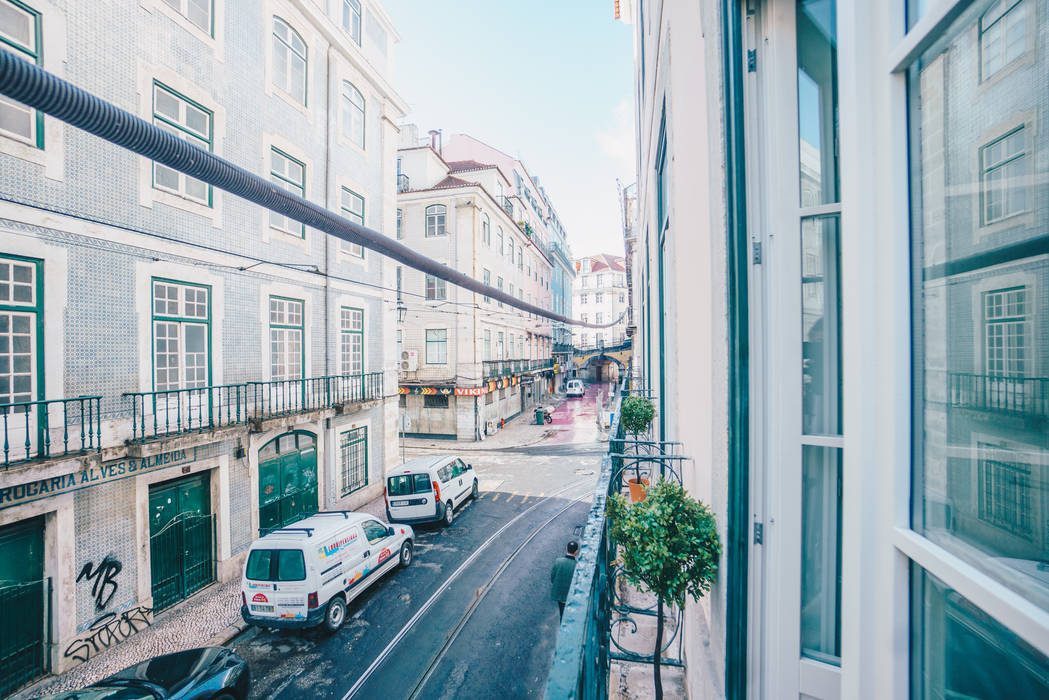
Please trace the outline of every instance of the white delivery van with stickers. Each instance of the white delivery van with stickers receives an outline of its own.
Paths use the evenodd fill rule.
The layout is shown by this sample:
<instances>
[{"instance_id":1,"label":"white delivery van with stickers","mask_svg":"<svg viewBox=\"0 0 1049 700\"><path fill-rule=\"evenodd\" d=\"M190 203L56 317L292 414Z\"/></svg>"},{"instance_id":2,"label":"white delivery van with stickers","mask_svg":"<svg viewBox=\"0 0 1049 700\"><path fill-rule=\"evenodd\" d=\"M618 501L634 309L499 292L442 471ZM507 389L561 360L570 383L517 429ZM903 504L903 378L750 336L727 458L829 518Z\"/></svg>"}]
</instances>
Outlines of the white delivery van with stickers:
<instances>
[{"instance_id":1,"label":"white delivery van with stickers","mask_svg":"<svg viewBox=\"0 0 1049 700\"><path fill-rule=\"evenodd\" d=\"M331 632L337 631L345 621L348 603L384 574L399 566L408 566L412 561L414 533L410 526L400 524L391 526L368 514L344 511L320 512L286 527L273 530L252 544L247 557L242 583L242 617L247 623L265 627L298 628L323 624Z\"/></svg>"}]
</instances>

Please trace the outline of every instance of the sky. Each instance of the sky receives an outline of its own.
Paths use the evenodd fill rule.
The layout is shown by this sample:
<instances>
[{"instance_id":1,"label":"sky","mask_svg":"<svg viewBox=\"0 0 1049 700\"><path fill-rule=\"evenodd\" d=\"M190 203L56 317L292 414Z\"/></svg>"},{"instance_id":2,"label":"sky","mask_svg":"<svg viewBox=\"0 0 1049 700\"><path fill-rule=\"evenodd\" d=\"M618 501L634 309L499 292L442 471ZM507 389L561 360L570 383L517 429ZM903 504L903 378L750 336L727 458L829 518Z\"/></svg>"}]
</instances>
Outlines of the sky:
<instances>
[{"instance_id":1,"label":"sky","mask_svg":"<svg viewBox=\"0 0 1049 700\"><path fill-rule=\"evenodd\" d=\"M426 0L382 0L401 39L394 49L394 87L410 107L405 122L418 124L420 135L437 128L446 134L466 133L520 159L544 187L564 225L574 257L601 253L624 254L616 178L625 186L635 181L632 28L613 18L613 0L536 0L528 3L503 0L459 0L449 3Z\"/></svg>"}]
</instances>

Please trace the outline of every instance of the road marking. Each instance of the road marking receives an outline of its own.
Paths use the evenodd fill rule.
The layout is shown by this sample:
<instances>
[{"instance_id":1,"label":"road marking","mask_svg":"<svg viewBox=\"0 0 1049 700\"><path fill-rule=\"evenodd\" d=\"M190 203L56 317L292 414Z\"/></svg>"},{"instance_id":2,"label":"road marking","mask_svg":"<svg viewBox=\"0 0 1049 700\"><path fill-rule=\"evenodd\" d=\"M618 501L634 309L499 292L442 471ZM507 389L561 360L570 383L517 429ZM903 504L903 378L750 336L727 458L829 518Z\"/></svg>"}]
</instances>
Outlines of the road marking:
<instances>
[{"instance_id":1,"label":"road marking","mask_svg":"<svg viewBox=\"0 0 1049 700\"><path fill-rule=\"evenodd\" d=\"M500 494L498 493L494 493L491 499L493 502L497 500Z\"/></svg>"},{"instance_id":2,"label":"road marking","mask_svg":"<svg viewBox=\"0 0 1049 700\"><path fill-rule=\"evenodd\" d=\"M414 626L436 601L437 599L466 568L497 538L514 524L540 505L542 501L537 503L514 517L493 534L470 555L442 584L409 620L361 675L357 681L343 697L342 700L348 700L360 690L395 647ZM587 479L569 485L557 491L552 495L561 493L588 483Z\"/></svg>"}]
</instances>

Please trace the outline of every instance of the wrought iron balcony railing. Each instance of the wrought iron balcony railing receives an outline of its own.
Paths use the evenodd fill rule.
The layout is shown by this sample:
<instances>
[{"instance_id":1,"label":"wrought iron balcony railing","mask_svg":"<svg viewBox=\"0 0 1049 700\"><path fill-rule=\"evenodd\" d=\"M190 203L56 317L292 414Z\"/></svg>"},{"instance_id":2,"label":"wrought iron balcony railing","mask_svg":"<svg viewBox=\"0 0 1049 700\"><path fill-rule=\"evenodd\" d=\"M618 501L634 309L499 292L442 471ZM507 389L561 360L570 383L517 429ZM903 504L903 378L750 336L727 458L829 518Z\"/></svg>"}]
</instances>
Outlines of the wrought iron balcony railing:
<instances>
[{"instance_id":1,"label":"wrought iron balcony railing","mask_svg":"<svg viewBox=\"0 0 1049 700\"><path fill-rule=\"evenodd\" d=\"M399 193L406 192L410 191L410 180L408 175L402 173L397 175L397 192Z\"/></svg>"},{"instance_id":2,"label":"wrought iron balcony railing","mask_svg":"<svg viewBox=\"0 0 1049 700\"><path fill-rule=\"evenodd\" d=\"M101 450L101 396L81 396L73 398L9 403L0 405L0 415L3 427L3 464L5 468L11 465L28 461L97 452Z\"/></svg>"},{"instance_id":3,"label":"wrought iron balcony railing","mask_svg":"<svg viewBox=\"0 0 1049 700\"><path fill-rule=\"evenodd\" d=\"M132 442L143 442L148 440L245 424L250 420L263 420L378 399L383 396L383 374L378 372L363 374L341 375L256 382L164 391L124 393L131 401L132 425Z\"/></svg>"},{"instance_id":4,"label":"wrought iron balcony railing","mask_svg":"<svg viewBox=\"0 0 1049 700\"><path fill-rule=\"evenodd\" d=\"M497 197L499 203L509 216L513 217L514 209L512 200L505 196L506 195L502 195Z\"/></svg>"},{"instance_id":5,"label":"wrought iron balcony railing","mask_svg":"<svg viewBox=\"0 0 1049 700\"><path fill-rule=\"evenodd\" d=\"M950 406L985 411L1039 417L1049 417L1049 378L1006 377L981 374L959 373L948 373L948 393Z\"/></svg>"}]
</instances>

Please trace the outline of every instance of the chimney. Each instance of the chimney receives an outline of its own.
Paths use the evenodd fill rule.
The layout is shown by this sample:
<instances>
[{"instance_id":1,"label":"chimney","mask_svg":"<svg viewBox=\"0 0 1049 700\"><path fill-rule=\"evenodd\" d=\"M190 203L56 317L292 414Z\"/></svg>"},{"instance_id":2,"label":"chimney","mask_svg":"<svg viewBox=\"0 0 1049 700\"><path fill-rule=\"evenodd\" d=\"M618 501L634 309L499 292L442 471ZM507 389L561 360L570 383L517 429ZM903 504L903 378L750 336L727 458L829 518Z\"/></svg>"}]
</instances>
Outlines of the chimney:
<instances>
[{"instance_id":1,"label":"chimney","mask_svg":"<svg viewBox=\"0 0 1049 700\"><path fill-rule=\"evenodd\" d=\"M443 157L443 139L441 130L429 130L429 134L431 138L431 147Z\"/></svg>"}]
</instances>

